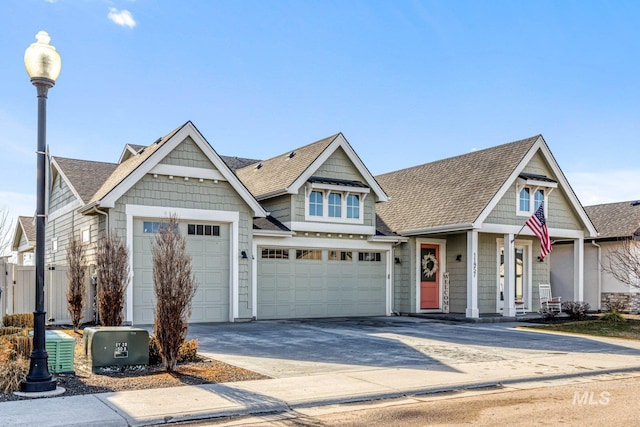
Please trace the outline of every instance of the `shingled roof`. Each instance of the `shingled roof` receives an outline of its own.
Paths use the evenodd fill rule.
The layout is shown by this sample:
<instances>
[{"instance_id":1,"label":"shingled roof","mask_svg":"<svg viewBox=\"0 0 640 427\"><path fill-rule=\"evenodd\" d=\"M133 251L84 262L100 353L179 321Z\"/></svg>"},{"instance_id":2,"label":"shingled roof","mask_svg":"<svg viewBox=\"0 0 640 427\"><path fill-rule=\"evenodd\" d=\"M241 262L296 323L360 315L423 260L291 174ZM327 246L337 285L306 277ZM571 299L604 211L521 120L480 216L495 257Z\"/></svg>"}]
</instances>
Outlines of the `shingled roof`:
<instances>
[{"instance_id":1,"label":"shingled roof","mask_svg":"<svg viewBox=\"0 0 640 427\"><path fill-rule=\"evenodd\" d=\"M120 163L117 167L103 183L90 200L90 202L99 201L110 192L128 176L160 147L188 123L185 123L168 134L148 146L138 154Z\"/></svg>"},{"instance_id":2,"label":"shingled roof","mask_svg":"<svg viewBox=\"0 0 640 427\"><path fill-rule=\"evenodd\" d=\"M54 157L53 159L59 170L67 179L69 183L77 193L83 203L87 203L110 175L116 170L119 164L82 160L73 159L58 157Z\"/></svg>"},{"instance_id":3,"label":"shingled roof","mask_svg":"<svg viewBox=\"0 0 640 427\"><path fill-rule=\"evenodd\" d=\"M257 198L268 194L286 190L297 178L301 176L320 155L340 134L336 134L329 137L274 157L270 159L255 163L235 171L237 175L253 195Z\"/></svg>"},{"instance_id":4,"label":"shingled roof","mask_svg":"<svg viewBox=\"0 0 640 427\"><path fill-rule=\"evenodd\" d=\"M584 208L599 233L597 239L606 239L628 237L633 235L640 227L640 207L636 202L628 201L614 203L586 206Z\"/></svg>"},{"instance_id":5,"label":"shingled roof","mask_svg":"<svg viewBox=\"0 0 640 427\"><path fill-rule=\"evenodd\" d=\"M450 158L437 161L377 176L376 179L390 197L390 200L377 206L377 213L392 230L399 232L473 223L492 200L541 135L533 137Z\"/></svg>"},{"instance_id":6,"label":"shingled roof","mask_svg":"<svg viewBox=\"0 0 640 427\"><path fill-rule=\"evenodd\" d=\"M28 216L19 216L18 219L19 225L22 229L25 237L29 242L35 242L36 238L36 229L34 219L34 217Z\"/></svg>"}]
</instances>

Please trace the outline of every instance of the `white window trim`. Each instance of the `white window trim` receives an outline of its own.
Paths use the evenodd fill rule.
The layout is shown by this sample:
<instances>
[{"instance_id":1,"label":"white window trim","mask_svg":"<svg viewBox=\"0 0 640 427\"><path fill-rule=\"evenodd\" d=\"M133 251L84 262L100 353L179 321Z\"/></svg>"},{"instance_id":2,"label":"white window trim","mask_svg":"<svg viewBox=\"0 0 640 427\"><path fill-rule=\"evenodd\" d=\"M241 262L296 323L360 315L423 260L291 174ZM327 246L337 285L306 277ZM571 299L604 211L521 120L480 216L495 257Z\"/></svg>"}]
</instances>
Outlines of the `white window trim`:
<instances>
[{"instance_id":1,"label":"white window trim","mask_svg":"<svg viewBox=\"0 0 640 427\"><path fill-rule=\"evenodd\" d=\"M517 183L516 188L516 198L515 202L516 206L516 216L531 216L535 212L534 208L535 204L535 195L536 191L540 190L544 191L544 201L543 199L545 217L548 217L548 204L549 196L556 187L552 185L532 185L527 181L522 180L522 183ZM520 191L525 188L529 188L529 209L525 211L520 209ZM541 183L537 182L535 183L539 184Z\"/></svg>"},{"instance_id":2,"label":"white window trim","mask_svg":"<svg viewBox=\"0 0 640 427\"><path fill-rule=\"evenodd\" d=\"M90 228L85 228L81 230L81 239L82 243L91 243L91 232ZM89 239L85 240L85 233L87 233Z\"/></svg>"},{"instance_id":3,"label":"white window trim","mask_svg":"<svg viewBox=\"0 0 640 427\"><path fill-rule=\"evenodd\" d=\"M313 221L335 223L360 224L364 224L364 202L369 191L369 188L363 188L351 187L348 189L342 186L313 183L305 188L305 221ZM310 215L309 210L310 196L313 190L322 193L322 216ZM330 193L340 194L341 198L341 217L333 217L329 216L329 205L328 201ZM354 194L359 196L359 218L347 218L347 199L350 194Z\"/></svg>"},{"instance_id":4,"label":"white window trim","mask_svg":"<svg viewBox=\"0 0 640 427\"><path fill-rule=\"evenodd\" d=\"M58 239L57 237L53 237L51 240L52 245L51 247L51 251L52 253L56 253L58 249Z\"/></svg>"}]
</instances>

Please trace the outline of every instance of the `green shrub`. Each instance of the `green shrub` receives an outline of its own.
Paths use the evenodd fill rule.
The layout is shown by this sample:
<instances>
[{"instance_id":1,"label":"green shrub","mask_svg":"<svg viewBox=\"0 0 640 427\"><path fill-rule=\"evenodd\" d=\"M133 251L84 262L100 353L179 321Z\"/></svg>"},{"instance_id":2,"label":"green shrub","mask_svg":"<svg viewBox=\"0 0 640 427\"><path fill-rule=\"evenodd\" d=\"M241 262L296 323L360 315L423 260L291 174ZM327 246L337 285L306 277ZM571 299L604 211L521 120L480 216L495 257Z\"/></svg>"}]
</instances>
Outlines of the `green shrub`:
<instances>
[{"instance_id":1,"label":"green shrub","mask_svg":"<svg viewBox=\"0 0 640 427\"><path fill-rule=\"evenodd\" d=\"M588 302L573 301L562 302L562 311L568 315L570 319L575 320L585 320L590 309L590 306Z\"/></svg>"},{"instance_id":2,"label":"green shrub","mask_svg":"<svg viewBox=\"0 0 640 427\"><path fill-rule=\"evenodd\" d=\"M197 351L199 344L198 339L194 339L190 340L184 340L179 349L177 359L178 363L188 362L197 360ZM160 364L162 362L161 349L158 341L155 336L149 336L149 364L152 365Z\"/></svg>"},{"instance_id":3,"label":"green shrub","mask_svg":"<svg viewBox=\"0 0 640 427\"><path fill-rule=\"evenodd\" d=\"M617 312L608 312L603 315L600 319L601 321L610 322L625 322L628 320L619 313Z\"/></svg>"},{"instance_id":4,"label":"green shrub","mask_svg":"<svg viewBox=\"0 0 640 427\"><path fill-rule=\"evenodd\" d=\"M3 316L2 322L4 327L13 327L28 328L33 329L34 322L33 313L22 313L18 314L7 314Z\"/></svg>"},{"instance_id":5,"label":"green shrub","mask_svg":"<svg viewBox=\"0 0 640 427\"><path fill-rule=\"evenodd\" d=\"M160 364L162 360L161 358L159 342L155 336L149 335L149 364L152 365Z\"/></svg>"}]
</instances>

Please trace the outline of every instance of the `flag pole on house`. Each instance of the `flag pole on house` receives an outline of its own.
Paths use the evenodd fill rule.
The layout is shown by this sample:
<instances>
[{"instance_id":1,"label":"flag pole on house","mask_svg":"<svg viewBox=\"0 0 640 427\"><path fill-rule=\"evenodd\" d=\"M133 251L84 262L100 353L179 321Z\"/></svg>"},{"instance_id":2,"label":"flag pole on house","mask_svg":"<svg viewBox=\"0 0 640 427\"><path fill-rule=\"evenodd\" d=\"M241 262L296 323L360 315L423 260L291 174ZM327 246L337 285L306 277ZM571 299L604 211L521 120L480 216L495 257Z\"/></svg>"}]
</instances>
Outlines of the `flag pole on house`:
<instances>
[{"instance_id":1,"label":"flag pole on house","mask_svg":"<svg viewBox=\"0 0 640 427\"><path fill-rule=\"evenodd\" d=\"M512 241L521 233L525 226L528 226L541 243L541 251L540 258L541 262L552 250L552 246L544 213L544 203L541 203L534 213L521 228Z\"/></svg>"}]
</instances>

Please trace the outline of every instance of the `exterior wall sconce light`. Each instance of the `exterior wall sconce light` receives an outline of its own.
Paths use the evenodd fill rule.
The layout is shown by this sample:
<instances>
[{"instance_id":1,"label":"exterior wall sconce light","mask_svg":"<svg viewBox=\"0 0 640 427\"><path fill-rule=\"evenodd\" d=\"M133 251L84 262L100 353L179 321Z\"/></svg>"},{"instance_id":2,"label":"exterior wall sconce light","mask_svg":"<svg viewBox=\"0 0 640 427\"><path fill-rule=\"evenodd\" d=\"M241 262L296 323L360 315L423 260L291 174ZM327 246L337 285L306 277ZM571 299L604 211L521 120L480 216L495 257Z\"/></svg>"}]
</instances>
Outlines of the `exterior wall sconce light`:
<instances>
[{"instance_id":1,"label":"exterior wall sconce light","mask_svg":"<svg viewBox=\"0 0 640 427\"><path fill-rule=\"evenodd\" d=\"M544 259L539 256L537 258L539 262L542 262L540 263L544 262Z\"/></svg>"},{"instance_id":2,"label":"exterior wall sconce light","mask_svg":"<svg viewBox=\"0 0 640 427\"><path fill-rule=\"evenodd\" d=\"M461 262L462 260L462 254L457 254L456 256L456 260L457 262Z\"/></svg>"},{"instance_id":3,"label":"exterior wall sconce light","mask_svg":"<svg viewBox=\"0 0 640 427\"><path fill-rule=\"evenodd\" d=\"M401 259L399 257L395 257L395 264L401 264Z\"/></svg>"},{"instance_id":4,"label":"exterior wall sconce light","mask_svg":"<svg viewBox=\"0 0 640 427\"><path fill-rule=\"evenodd\" d=\"M241 250L241 258L244 259L248 259L248 257L247 252L243 250L242 252Z\"/></svg>"}]
</instances>

